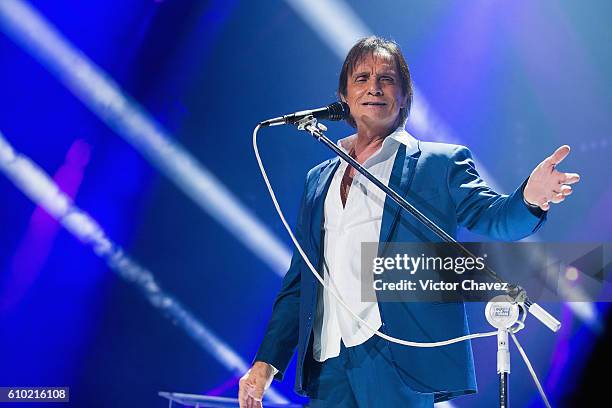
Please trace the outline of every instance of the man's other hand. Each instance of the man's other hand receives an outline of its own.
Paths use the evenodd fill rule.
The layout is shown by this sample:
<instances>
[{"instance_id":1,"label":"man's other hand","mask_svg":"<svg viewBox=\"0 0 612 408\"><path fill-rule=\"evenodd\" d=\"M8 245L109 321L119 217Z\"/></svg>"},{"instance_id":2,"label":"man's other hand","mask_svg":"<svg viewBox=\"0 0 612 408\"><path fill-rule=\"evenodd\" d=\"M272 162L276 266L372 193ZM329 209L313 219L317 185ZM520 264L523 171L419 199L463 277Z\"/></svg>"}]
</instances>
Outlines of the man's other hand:
<instances>
[{"instance_id":1,"label":"man's other hand","mask_svg":"<svg viewBox=\"0 0 612 408\"><path fill-rule=\"evenodd\" d=\"M273 378L273 369L271 365L265 362L257 361L253 365L239 381L239 402L240 408L262 408L263 393L269 388Z\"/></svg>"}]
</instances>

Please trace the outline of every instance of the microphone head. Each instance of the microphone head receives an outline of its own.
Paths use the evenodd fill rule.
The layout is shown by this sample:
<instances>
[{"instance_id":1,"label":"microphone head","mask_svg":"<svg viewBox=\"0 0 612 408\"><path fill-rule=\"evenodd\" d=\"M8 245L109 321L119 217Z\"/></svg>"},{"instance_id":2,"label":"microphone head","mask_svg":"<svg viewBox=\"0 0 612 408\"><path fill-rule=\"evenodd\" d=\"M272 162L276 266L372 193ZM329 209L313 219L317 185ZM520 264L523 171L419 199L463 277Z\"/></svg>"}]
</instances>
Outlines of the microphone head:
<instances>
[{"instance_id":1,"label":"microphone head","mask_svg":"<svg viewBox=\"0 0 612 408\"><path fill-rule=\"evenodd\" d=\"M328 120L337 121L345 119L349 116L350 112L349 105L344 102L339 101L331 104L327 106L329 114L327 118Z\"/></svg>"}]
</instances>

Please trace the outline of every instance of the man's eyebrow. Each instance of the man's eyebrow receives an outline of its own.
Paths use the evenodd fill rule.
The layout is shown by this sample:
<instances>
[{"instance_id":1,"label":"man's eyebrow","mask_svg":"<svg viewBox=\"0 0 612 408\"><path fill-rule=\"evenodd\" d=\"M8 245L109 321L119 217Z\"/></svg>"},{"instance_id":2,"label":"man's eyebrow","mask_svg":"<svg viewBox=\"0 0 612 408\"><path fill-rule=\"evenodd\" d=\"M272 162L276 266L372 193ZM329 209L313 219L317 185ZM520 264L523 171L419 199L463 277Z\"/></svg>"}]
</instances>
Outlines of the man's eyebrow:
<instances>
[{"instance_id":1,"label":"man's eyebrow","mask_svg":"<svg viewBox=\"0 0 612 408\"><path fill-rule=\"evenodd\" d=\"M397 72L393 69L389 69L387 70L386 70L378 72L378 75L397 75ZM361 72L356 72L352 74L353 79L354 78L362 76L369 76L371 73L368 71L363 71Z\"/></svg>"}]
</instances>

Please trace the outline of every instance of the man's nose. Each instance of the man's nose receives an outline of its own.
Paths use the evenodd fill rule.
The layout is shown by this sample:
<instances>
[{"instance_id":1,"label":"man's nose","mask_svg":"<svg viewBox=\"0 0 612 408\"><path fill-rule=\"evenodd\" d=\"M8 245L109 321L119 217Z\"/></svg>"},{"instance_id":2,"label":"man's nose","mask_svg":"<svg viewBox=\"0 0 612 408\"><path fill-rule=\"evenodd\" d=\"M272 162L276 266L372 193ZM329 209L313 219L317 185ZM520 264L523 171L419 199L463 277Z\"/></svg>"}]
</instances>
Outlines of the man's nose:
<instances>
[{"instance_id":1,"label":"man's nose","mask_svg":"<svg viewBox=\"0 0 612 408\"><path fill-rule=\"evenodd\" d=\"M382 96L383 94L382 88L380 85L379 81L375 80L374 80L370 82L368 93L375 96Z\"/></svg>"}]
</instances>

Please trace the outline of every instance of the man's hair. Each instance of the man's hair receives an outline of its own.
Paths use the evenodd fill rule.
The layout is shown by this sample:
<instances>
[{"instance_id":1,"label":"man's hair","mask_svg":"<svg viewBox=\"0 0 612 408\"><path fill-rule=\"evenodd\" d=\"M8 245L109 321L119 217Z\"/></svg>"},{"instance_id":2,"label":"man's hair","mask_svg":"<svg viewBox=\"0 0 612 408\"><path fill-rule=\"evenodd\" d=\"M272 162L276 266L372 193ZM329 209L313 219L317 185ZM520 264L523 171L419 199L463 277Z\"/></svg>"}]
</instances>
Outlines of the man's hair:
<instances>
[{"instance_id":1,"label":"man's hair","mask_svg":"<svg viewBox=\"0 0 612 408\"><path fill-rule=\"evenodd\" d=\"M394 41L375 36L369 36L358 41L351 49L347 55L342 67L339 79L338 90L338 97L342 96L346 97L347 87L347 81L349 76L360 62L368 55L373 55L379 51L384 51L390 55L394 59L399 76L400 84L403 92L408 98L407 106L400 109L398 125L404 123L408 115L412 103L413 91L411 78L409 68L405 60L398 44ZM356 123L353 117L349 116L346 121L350 125L355 128L357 127Z\"/></svg>"}]
</instances>

